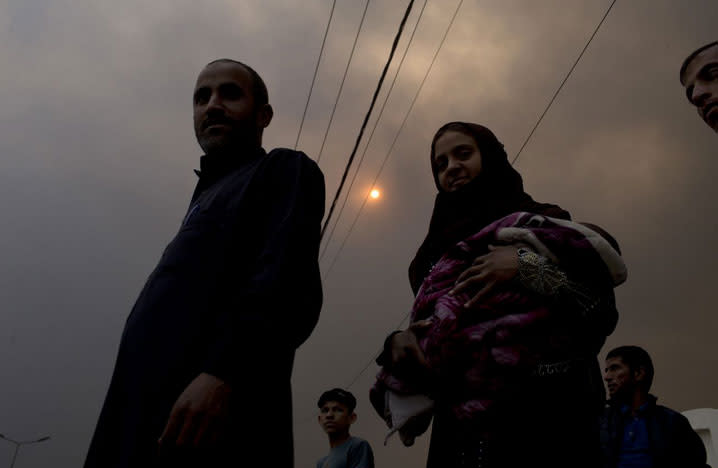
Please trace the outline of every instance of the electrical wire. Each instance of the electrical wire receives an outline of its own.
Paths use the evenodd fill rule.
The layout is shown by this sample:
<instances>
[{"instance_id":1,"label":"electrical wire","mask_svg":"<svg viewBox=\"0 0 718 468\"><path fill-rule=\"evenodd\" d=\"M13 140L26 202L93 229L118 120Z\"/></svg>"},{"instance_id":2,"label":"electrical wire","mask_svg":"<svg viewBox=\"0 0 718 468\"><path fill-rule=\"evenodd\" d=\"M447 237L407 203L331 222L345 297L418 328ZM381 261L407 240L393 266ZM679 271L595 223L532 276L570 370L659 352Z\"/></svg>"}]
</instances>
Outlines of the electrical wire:
<instances>
[{"instance_id":1,"label":"electrical wire","mask_svg":"<svg viewBox=\"0 0 718 468\"><path fill-rule=\"evenodd\" d=\"M613 0L606 12L586 44L583 49L556 91L545 109L541 115L514 158L511 163L513 166L519 157L539 125L550 108L558 95L569 78L600 28L616 2L616 0Z\"/></svg>"},{"instance_id":2,"label":"electrical wire","mask_svg":"<svg viewBox=\"0 0 718 468\"><path fill-rule=\"evenodd\" d=\"M393 78L392 82L383 102L382 106L373 127L358 163L352 179L347 190L343 203L337 215L333 226L326 241L323 249L319 257L320 262L322 260L335 231L348 200L348 198L363 162L368 149L372 141L379 122L382 117L387 104L403 65L409 49L415 36L416 31L424 13L428 0L424 0L423 4L405 50Z\"/></svg>"},{"instance_id":3,"label":"electrical wire","mask_svg":"<svg viewBox=\"0 0 718 468\"><path fill-rule=\"evenodd\" d=\"M401 133L409 117L433 67L459 12L464 0L460 0L451 19L428 68L416 92L400 126L385 156L378 172L371 185L373 188L381 175ZM338 250L323 277L323 281L325 281L337 260L366 205L369 195L368 193L355 217Z\"/></svg>"},{"instance_id":4,"label":"electrical wire","mask_svg":"<svg viewBox=\"0 0 718 468\"><path fill-rule=\"evenodd\" d=\"M571 68L551 100L549 104L524 144L521 149L517 154L512 163L513 164L521 153L529 139L557 96L563 86L583 55L608 15L616 2L616 0L613 0L605 14L583 49L580 55ZM372 185L374 186L379 177L399 135L419 93L429 73L443 42L446 37L446 33L439 47L419 89L416 94L412 103L399 130L381 167ZM364 201L347 234L344 238L339 250L335 256L324 278L326 281L326 277L336 261L357 221L368 199L368 195ZM348 389L355 384L358 380L369 368L382 351L378 352L373 357L354 377L346 388ZM396 328L401 328L402 325L410 315L410 312L407 312L400 323ZM452 20L454 19L463 0L461 0ZM451 26L450 22L449 30Z\"/></svg>"},{"instance_id":5,"label":"electrical wire","mask_svg":"<svg viewBox=\"0 0 718 468\"><path fill-rule=\"evenodd\" d=\"M349 58L337 94L323 138L316 162L320 161L330 128L340 99L350 66L351 65L361 31L365 20L369 5L370 0L367 0L360 22L352 47Z\"/></svg>"},{"instance_id":6,"label":"electrical wire","mask_svg":"<svg viewBox=\"0 0 718 468\"><path fill-rule=\"evenodd\" d=\"M606 12L561 84L524 143L512 162L512 166L520 155L543 118L546 114L559 93L582 57L616 2L616 0L613 0ZM384 168L387 161L415 103L418 96L427 78L437 56L464 0L460 1L440 45L435 54L424 78L400 127L389 150L386 155L378 173L374 180L372 186L374 186ZM367 195L349 230L344 238L339 250L335 256L326 273L324 279L325 280L335 263L365 206L368 196ZM345 388L350 389L375 361L381 352L379 350L372 358L355 376ZM403 316L402 320L396 328L400 328L410 315L410 311Z\"/></svg>"},{"instance_id":7,"label":"electrical wire","mask_svg":"<svg viewBox=\"0 0 718 468\"><path fill-rule=\"evenodd\" d=\"M299 127L294 147L296 151L307 113L312 94L314 87L320 64L329 30L333 17L336 4L336 0L334 0L332 4L331 10L323 38L319 54L313 76L308 95Z\"/></svg>"},{"instance_id":8,"label":"electrical wire","mask_svg":"<svg viewBox=\"0 0 718 468\"><path fill-rule=\"evenodd\" d=\"M338 188L333 199L330 209L320 233L320 242L323 237L327 227L330 221L350 169L362 137L365 130L385 78L397 48L402 33L413 6L415 0L410 0L392 45L390 53L381 75L375 91L369 108L366 114L353 148L348 160Z\"/></svg>"}]
</instances>

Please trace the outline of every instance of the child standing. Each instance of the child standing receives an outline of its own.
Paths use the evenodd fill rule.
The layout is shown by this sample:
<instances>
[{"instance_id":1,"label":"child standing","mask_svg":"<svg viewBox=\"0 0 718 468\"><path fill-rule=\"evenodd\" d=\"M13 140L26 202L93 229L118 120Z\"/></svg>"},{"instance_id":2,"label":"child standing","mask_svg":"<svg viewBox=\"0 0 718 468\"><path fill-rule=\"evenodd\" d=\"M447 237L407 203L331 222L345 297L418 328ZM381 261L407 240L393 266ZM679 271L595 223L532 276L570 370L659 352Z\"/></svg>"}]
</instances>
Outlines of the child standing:
<instances>
[{"instance_id":1,"label":"child standing","mask_svg":"<svg viewBox=\"0 0 718 468\"><path fill-rule=\"evenodd\" d=\"M321 458L317 463L317 468L374 468L373 452L367 441L350 435L349 428L356 421L357 416L354 410L356 406L356 399L350 392L337 388L322 393L318 401L319 413L318 420L319 424L328 435L330 447L329 454Z\"/></svg>"}]
</instances>

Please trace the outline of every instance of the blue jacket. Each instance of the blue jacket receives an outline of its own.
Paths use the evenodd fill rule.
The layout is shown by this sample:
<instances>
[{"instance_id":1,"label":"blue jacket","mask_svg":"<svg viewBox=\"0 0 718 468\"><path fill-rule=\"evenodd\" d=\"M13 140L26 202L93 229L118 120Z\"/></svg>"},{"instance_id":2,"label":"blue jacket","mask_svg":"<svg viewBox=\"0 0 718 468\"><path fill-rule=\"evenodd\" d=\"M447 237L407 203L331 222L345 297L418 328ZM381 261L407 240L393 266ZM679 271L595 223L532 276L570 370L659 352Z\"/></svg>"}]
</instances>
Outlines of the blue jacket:
<instances>
[{"instance_id":1,"label":"blue jacket","mask_svg":"<svg viewBox=\"0 0 718 468\"><path fill-rule=\"evenodd\" d=\"M699 436L693 429L685 416L669 408L656 404L656 396L649 395L648 407L645 414L650 444L650 452L655 468L707 468L705 448ZM601 446L604 458L603 463L604 468L615 468L617 465L625 421L625 417L620 410L620 405L608 402L601 419L600 431L601 435Z\"/></svg>"}]
</instances>

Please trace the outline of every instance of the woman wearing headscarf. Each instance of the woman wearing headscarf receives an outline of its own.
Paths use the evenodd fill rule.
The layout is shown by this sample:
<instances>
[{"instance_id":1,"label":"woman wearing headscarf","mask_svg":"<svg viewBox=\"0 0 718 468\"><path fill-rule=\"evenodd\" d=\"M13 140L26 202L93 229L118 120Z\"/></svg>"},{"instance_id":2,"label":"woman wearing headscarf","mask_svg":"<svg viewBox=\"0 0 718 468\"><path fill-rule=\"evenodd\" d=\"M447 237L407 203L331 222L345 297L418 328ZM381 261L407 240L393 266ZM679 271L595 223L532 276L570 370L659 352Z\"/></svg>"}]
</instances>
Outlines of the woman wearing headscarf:
<instances>
[{"instance_id":1,"label":"woman wearing headscarf","mask_svg":"<svg viewBox=\"0 0 718 468\"><path fill-rule=\"evenodd\" d=\"M431 468L469 466L509 467L520 466L590 466L599 459L597 417L603 402L603 388L596 355L618 320L612 288L625 280L626 273L615 240L597 226L571 223L569 213L555 205L535 202L524 190L521 176L509 163L503 146L490 130L476 123L452 122L440 127L432 141L430 162L438 192L428 232L409 268L410 283L416 296L410 328L390 334L378 362L383 367L369 397L379 413L408 446L434 419L427 466Z\"/></svg>"}]
</instances>

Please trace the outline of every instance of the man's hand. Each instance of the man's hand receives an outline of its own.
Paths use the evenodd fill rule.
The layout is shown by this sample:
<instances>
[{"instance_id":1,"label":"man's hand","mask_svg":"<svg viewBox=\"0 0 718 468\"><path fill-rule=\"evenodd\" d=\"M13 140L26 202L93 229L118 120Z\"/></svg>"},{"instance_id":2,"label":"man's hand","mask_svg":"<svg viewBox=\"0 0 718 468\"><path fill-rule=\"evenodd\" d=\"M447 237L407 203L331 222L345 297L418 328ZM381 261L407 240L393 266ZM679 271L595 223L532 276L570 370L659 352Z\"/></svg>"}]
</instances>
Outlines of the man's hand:
<instances>
[{"instance_id":1,"label":"man's hand","mask_svg":"<svg viewBox=\"0 0 718 468\"><path fill-rule=\"evenodd\" d=\"M221 434L227 420L229 402L230 388L223 380L206 373L201 373L186 387L173 406L166 426L158 441L161 449L170 449L180 447L201 447L213 445Z\"/></svg>"},{"instance_id":2,"label":"man's hand","mask_svg":"<svg viewBox=\"0 0 718 468\"><path fill-rule=\"evenodd\" d=\"M391 340L391 368L396 375L412 378L419 377L428 373L430 367L421 348L418 343L417 334L431 325L431 320L421 320L410 325L408 329L394 334Z\"/></svg>"},{"instance_id":3,"label":"man's hand","mask_svg":"<svg viewBox=\"0 0 718 468\"><path fill-rule=\"evenodd\" d=\"M465 270L458 278L454 287L448 294L454 295L468 288L476 288L480 285L484 285L463 307L470 308L491 292L499 285L513 279L518 274L518 249L514 246L497 246L490 245L488 254L477 257L472 266Z\"/></svg>"}]
</instances>

